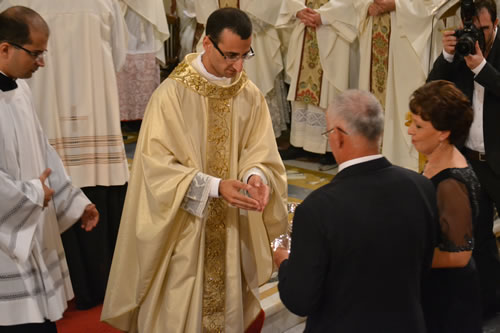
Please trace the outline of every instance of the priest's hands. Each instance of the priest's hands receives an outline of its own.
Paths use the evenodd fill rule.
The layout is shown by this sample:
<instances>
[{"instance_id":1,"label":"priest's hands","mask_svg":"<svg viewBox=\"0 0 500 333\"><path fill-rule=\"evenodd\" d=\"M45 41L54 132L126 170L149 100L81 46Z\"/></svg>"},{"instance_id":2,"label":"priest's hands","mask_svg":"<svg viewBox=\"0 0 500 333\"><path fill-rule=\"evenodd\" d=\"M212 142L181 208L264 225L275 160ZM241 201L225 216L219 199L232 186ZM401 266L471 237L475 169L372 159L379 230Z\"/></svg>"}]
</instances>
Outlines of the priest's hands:
<instances>
[{"instance_id":1,"label":"priest's hands","mask_svg":"<svg viewBox=\"0 0 500 333\"><path fill-rule=\"evenodd\" d=\"M296 13L296 17L300 19L303 24L309 27L313 28L317 28L322 25L321 15L312 9L308 8L304 8Z\"/></svg>"},{"instance_id":2,"label":"priest's hands","mask_svg":"<svg viewBox=\"0 0 500 333\"><path fill-rule=\"evenodd\" d=\"M85 207L85 208L81 218L82 223L81 224L81 228L85 230L85 231L89 231L93 229L97 224L99 220L99 214L96 208L95 204L90 204Z\"/></svg>"},{"instance_id":3,"label":"priest's hands","mask_svg":"<svg viewBox=\"0 0 500 333\"><path fill-rule=\"evenodd\" d=\"M228 180L221 180L219 184L219 193L222 197L225 200L231 205L238 208L249 210L259 210L259 202L256 200L241 193L240 194L240 190L244 190L248 192L252 187L251 185L235 180L230 179Z\"/></svg>"},{"instance_id":4,"label":"priest's hands","mask_svg":"<svg viewBox=\"0 0 500 333\"><path fill-rule=\"evenodd\" d=\"M256 199L259 203L259 211L263 211L267 204L269 200L269 187L263 183L261 177L257 175L253 175L248 179L248 183L252 187L247 191L251 198Z\"/></svg>"},{"instance_id":5,"label":"priest's hands","mask_svg":"<svg viewBox=\"0 0 500 333\"><path fill-rule=\"evenodd\" d=\"M43 171L39 178L41 182L43 188L44 194L44 198L43 207L47 207L48 204L52 198L53 194L54 194L54 190L45 185L45 181L49 176L51 174L51 170L52 169L48 168Z\"/></svg>"},{"instance_id":6,"label":"priest's hands","mask_svg":"<svg viewBox=\"0 0 500 333\"><path fill-rule=\"evenodd\" d=\"M249 179L247 185L237 180L221 180L219 187L219 193L229 204L235 207L248 210L263 211L269 200L269 187L263 183L261 178L257 175L252 175ZM241 193L240 190L245 190L250 195L248 196Z\"/></svg>"}]
</instances>

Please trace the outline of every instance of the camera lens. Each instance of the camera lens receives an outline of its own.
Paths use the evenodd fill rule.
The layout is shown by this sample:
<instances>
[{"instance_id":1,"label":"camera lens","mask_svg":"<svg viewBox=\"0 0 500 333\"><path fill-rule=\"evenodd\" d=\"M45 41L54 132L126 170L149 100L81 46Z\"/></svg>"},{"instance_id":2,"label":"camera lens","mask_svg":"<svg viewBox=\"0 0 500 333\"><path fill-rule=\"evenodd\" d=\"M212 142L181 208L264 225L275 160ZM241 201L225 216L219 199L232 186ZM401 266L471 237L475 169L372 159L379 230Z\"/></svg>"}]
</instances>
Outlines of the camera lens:
<instances>
[{"instance_id":1,"label":"camera lens","mask_svg":"<svg viewBox=\"0 0 500 333\"><path fill-rule=\"evenodd\" d=\"M475 50L475 39L468 35L465 35L458 39L456 46L456 52L459 54L463 56L468 56L469 54L473 54Z\"/></svg>"}]
</instances>

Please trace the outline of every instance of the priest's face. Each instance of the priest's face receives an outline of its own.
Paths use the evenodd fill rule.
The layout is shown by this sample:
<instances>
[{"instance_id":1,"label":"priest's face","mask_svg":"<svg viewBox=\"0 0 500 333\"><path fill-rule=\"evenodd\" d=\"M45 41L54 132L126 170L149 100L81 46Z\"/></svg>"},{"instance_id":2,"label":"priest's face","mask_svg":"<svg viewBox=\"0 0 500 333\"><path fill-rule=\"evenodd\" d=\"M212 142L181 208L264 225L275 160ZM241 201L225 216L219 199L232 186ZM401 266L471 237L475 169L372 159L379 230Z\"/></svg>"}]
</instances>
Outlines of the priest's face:
<instances>
[{"instance_id":1,"label":"priest's face","mask_svg":"<svg viewBox=\"0 0 500 333\"><path fill-rule=\"evenodd\" d=\"M207 36L203 39L203 44L205 52L203 63L208 72L218 77L223 77L232 78L234 77L243 70L244 59L250 54L252 53L251 48L252 37L244 40L238 35L227 29L224 29L219 36L218 41L216 41Z\"/></svg>"},{"instance_id":2,"label":"priest's face","mask_svg":"<svg viewBox=\"0 0 500 333\"><path fill-rule=\"evenodd\" d=\"M48 37L46 33L37 31L32 29L31 32L31 43L20 45L9 43L12 49L13 55L9 64L8 75L13 78L30 78L37 69L45 65L44 58L45 52L47 47Z\"/></svg>"}]
</instances>

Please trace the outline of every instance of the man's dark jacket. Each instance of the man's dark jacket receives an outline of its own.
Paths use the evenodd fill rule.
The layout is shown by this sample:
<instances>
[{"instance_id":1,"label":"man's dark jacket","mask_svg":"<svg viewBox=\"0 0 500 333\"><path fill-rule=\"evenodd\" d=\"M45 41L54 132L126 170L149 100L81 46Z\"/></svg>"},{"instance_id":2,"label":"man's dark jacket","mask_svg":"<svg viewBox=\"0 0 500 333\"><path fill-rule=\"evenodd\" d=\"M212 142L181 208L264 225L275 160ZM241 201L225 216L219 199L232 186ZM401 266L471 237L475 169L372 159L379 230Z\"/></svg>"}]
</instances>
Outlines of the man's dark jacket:
<instances>
[{"instance_id":1,"label":"man's dark jacket","mask_svg":"<svg viewBox=\"0 0 500 333\"><path fill-rule=\"evenodd\" d=\"M279 272L279 293L284 305L295 314L308 317L305 332L354 332L415 333L425 332L425 325L421 305L421 279L430 267L435 243L437 220L435 189L429 180L415 172L392 165L384 158L374 160L347 167L336 175L332 182L311 193L295 211L290 258L281 264Z\"/></svg>"}]
</instances>

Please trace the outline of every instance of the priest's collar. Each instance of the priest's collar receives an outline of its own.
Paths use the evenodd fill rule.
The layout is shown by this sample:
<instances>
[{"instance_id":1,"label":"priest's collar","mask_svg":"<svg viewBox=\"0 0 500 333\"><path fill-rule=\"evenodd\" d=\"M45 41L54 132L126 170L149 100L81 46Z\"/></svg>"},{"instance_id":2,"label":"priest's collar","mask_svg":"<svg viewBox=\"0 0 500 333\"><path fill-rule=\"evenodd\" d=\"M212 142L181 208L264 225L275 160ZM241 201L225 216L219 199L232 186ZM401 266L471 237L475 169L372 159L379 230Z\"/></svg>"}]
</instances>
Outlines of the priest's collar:
<instances>
[{"instance_id":1,"label":"priest's collar","mask_svg":"<svg viewBox=\"0 0 500 333\"><path fill-rule=\"evenodd\" d=\"M196 58L196 59L191 62L191 66L210 82L219 85L223 86L224 85L230 85L231 83L231 78L222 77L218 77L208 72L202 61L202 57L205 52L201 52Z\"/></svg>"},{"instance_id":2,"label":"priest's collar","mask_svg":"<svg viewBox=\"0 0 500 333\"><path fill-rule=\"evenodd\" d=\"M206 78L197 70L193 64L198 56L198 54L187 54L184 59L174 70L169 76L169 78L179 82L189 88L195 91L199 94L206 97L216 99L228 99L232 98L240 92L245 87L248 82L247 74L243 71L237 74L232 82L228 85L219 85L212 82Z\"/></svg>"},{"instance_id":3,"label":"priest's collar","mask_svg":"<svg viewBox=\"0 0 500 333\"><path fill-rule=\"evenodd\" d=\"M14 80L10 78L0 71L0 90L4 91L8 91L16 89L18 85L17 84Z\"/></svg>"}]
</instances>

